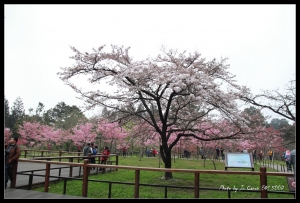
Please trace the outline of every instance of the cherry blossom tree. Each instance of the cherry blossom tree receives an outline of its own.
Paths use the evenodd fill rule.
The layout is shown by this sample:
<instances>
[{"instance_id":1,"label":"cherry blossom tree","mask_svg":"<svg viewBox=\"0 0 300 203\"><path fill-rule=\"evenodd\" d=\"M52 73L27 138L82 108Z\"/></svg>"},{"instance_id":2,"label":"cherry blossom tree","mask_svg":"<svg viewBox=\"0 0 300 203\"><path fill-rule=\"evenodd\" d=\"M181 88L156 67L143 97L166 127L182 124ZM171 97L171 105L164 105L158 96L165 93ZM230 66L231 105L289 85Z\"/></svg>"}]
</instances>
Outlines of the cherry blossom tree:
<instances>
[{"instance_id":1,"label":"cherry blossom tree","mask_svg":"<svg viewBox=\"0 0 300 203\"><path fill-rule=\"evenodd\" d=\"M273 90L271 91L267 90L263 90L261 94L254 95L250 93L241 95L240 98L244 101L253 105L267 109L279 115L292 121L296 121L296 95L295 80L291 80L286 86L285 88L285 92L281 92L278 90Z\"/></svg>"},{"instance_id":2,"label":"cherry blossom tree","mask_svg":"<svg viewBox=\"0 0 300 203\"><path fill-rule=\"evenodd\" d=\"M251 150L256 149L257 152L261 150L265 152L265 155L268 149L272 149L275 153L280 153L284 150L284 146L282 137L281 136L281 132L271 127L259 126L252 132L254 133L251 134L246 136L242 136L238 139L219 140L215 140L211 141L205 143L205 147L214 150L216 146L223 147L226 152L240 152L244 149L247 149L250 154Z\"/></svg>"},{"instance_id":3,"label":"cherry blossom tree","mask_svg":"<svg viewBox=\"0 0 300 203\"><path fill-rule=\"evenodd\" d=\"M71 129L67 129L65 130L61 129L57 129L54 127L46 125L43 125L37 122L24 122L20 127L18 133L20 134L24 141L28 146L32 147L36 146L37 147L47 146L50 144L59 145L63 145L68 142L72 141L76 146L88 142L94 142L97 135L94 131L94 127L92 123L88 123L77 126ZM71 144L68 149L71 150Z\"/></svg>"},{"instance_id":4,"label":"cherry blossom tree","mask_svg":"<svg viewBox=\"0 0 300 203\"><path fill-rule=\"evenodd\" d=\"M12 134L12 131L11 133L10 128L6 128L5 126L4 131L4 143L7 143L9 141Z\"/></svg>"},{"instance_id":5,"label":"cherry blossom tree","mask_svg":"<svg viewBox=\"0 0 300 203\"><path fill-rule=\"evenodd\" d=\"M215 59L208 61L197 52L188 53L162 47L162 53L153 58L149 57L144 60L136 61L129 55L130 47L126 48L112 45L110 51L106 51L104 46L93 49L91 53L78 51L74 46L70 48L76 53L71 58L76 62L73 66L63 68L58 74L61 79L78 93L80 98L86 103L86 109L93 109L99 105L119 114L114 114L115 120L122 124L126 123L135 117L149 124L160 135L160 154L166 168L171 168L171 150L181 138L186 137L205 141L223 139L232 139L245 133L244 123L239 110L237 103L241 96L250 92L248 88L239 86L235 83L234 76L228 70L227 58ZM211 130L219 128L215 121L228 119L232 130L230 134L216 134ZM74 81L81 77L87 79L93 86L86 84L75 85ZM171 172L165 172L165 180L173 177ZM105 82L111 86L109 90L101 87ZM178 136L170 143L171 135Z\"/></svg>"},{"instance_id":6,"label":"cherry blossom tree","mask_svg":"<svg viewBox=\"0 0 300 203\"><path fill-rule=\"evenodd\" d=\"M23 139L24 144L28 144L29 147L33 147L38 139L39 141L39 131L40 123L36 122L30 123L32 122L23 122L23 123L19 128L18 132L21 136Z\"/></svg>"},{"instance_id":7,"label":"cherry blossom tree","mask_svg":"<svg viewBox=\"0 0 300 203\"><path fill-rule=\"evenodd\" d=\"M62 140L62 134L61 130L58 129L58 130L53 127L47 125L43 125L37 122L23 122L23 123L19 128L18 132L23 140L24 143L31 147L35 146L38 147L46 146L49 144L59 144L63 143Z\"/></svg>"},{"instance_id":8,"label":"cherry blossom tree","mask_svg":"<svg viewBox=\"0 0 300 203\"><path fill-rule=\"evenodd\" d=\"M159 135L156 131L154 131L153 127L147 123L144 122L144 123L135 124L130 130L128 133L128 137L127 137L131 144L132 148L134 147L140 150L140 159L141 159L143 154L146 150L147 148L152 147L150 148L156 147L154 148L158 149L160 144Z\"/></svg>"},{"instance_id":9,"label":"cherry blossom tree","mask_svg":"<svg viewBox=\"0 0 300 203\"><path fill-rule=\"evenodd\" d=\"M46 125L41 125L39 129L39 132L40 136L38 141L42 143L42 146L46 146L58 143L59 145L61 142L62 134L61 130L57 130L53 127Z\"/></svg>"},{"instance_id":10,"label":"cherry blossom tree","mask_svg":"<svg viewBox=\"0 0 300 203\"><path fill-rule=\"evenodd\" d=\"M82 146L82 144L84 144L88 142L95 142L95 139L97 135L95 131L93 129L94 125L91 123L88 122L82 125L78 125L71 129L73 130L70 131L74 132L69 136L69 139L73 141L73 143L77 146Z\"/></svg>"},{"instance_id":11,"label":"cherry blossom tree","mask_svg":"<svg viewBox=\"0 0 300 203\"><path fill-rule=\"evenodd\" d=\"M100 120L99 119L96 131L101 134L104 141L104 142L109 143L109 147L111 149L112 147L113 142L115 145L116 146L124 140L125 140L127 136L127 132L120 126L118 122L109 122L108 120L104 119Z\"/></svg>"}]
</instances>

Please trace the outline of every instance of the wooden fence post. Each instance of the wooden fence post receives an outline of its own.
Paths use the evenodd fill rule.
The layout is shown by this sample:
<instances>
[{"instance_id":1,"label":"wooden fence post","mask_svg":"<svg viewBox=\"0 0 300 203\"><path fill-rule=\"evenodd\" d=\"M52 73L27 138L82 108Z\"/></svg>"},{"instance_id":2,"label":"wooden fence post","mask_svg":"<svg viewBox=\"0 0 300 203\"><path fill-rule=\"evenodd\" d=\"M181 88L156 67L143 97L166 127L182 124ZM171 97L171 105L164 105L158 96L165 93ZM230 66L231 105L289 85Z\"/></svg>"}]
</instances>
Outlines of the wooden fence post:
<instances>
[{"instance_id":1,"label":"wooden fence post","mask_svg":"<svg viewBox=\"0 0 300 203\"><path fill-rule=\"evenodd\" d=\"M140 170L135 170L135 181L134 194L134 198L139 198L139 189L140 185L139 187L140 177Z\"/></svg>"},{"instance_id":2,"label":"wooden fence post","mask_svg":"<svg viewBox=\"0 0 300 203\"><path fill-rule=\"evenodd\" d=\"M260 176L261 192L261 198L268 198L268 194L267 192L268 188L267 183L266 168L265 166L261 166L260 169L261 174Z\"/></svg>"},{"instance_id":3,"label":"wooden fence post","mask_svg":"<svg viewBox=\"0 0 300 203\"><path fill-rule=\"evenodd\" d=\"M88 183L88 171L89 171L87 166L85 166L89 163L89 159L84 159L83 172L83 178L82 191L82 195L83 197L87 197Z\"/></svg>"},{"instance_id":4,"label":"wooden fence post","mask_svg":"<svg viewBox=\"0 0 300 203\"><path fill-rule=\"evenodd\" d=\"M118 165L118 153L116 156L116 165ZM116 168L116 171L118 171L118 168Z\"/></svg>"},{"instance_id":5,"label":"wooden fence post","mask_svg":"<svg viewBox=\"0 0 300 203\"><path fill-rule=\"evenodd\" d=\"M13 179L10 184L10 188L15 188L16 184L17 172L18 165L18 161L17 159L13 165L12 172L13 170Z\"/></svg>"},{"instance_id":6,"label":"wooden fence post","mask_svg":"<svg viewBox=\"0 0 300 203\"><path fill-rule=\"evenodd\" d=\"M51 166L50 163L47 163L46 166L45 177L44 188L44 192L48 192L49 190L49 182L50 170Z\"/></svg>"}]
</instances>

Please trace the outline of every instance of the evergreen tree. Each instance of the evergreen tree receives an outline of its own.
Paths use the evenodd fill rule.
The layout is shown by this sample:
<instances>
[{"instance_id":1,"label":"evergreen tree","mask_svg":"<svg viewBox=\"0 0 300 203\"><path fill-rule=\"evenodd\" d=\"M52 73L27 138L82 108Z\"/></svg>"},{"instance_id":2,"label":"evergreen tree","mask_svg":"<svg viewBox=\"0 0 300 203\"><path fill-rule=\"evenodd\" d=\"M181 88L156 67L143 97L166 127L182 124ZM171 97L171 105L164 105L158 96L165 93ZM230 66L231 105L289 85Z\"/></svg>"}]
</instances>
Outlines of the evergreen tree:
<instances>
[{"instance_id":1,"label":"evergreen tree","mask_svg":"<svg viewBox=\"0 0 300 203\"><path fill-rule=\"evenodd\" d=\"M256 108L252 106L248 107L250 108L245 108L244 111L245 114L249 116L249 118L252 117L252 118L255 117L257 118L254 120L252 119L250 122L249 126L267 126L267 123L265 118L258 108Z\"/></svg>"},{"instance_id":2,"label":"evergreen tree","mask_svg":"<svg viewBox=\"0 0 300 203\"><path fill-rule=\"evenodd\" d=\"M5 96L4 98L4 117L5 121L4 123L4 127L9 128L10 124L10 115L9 106L9 102L6 98Z\"/></svg>"},{"instance_id":3,"label":"evergreen tree","mask_svg":"<svg viewBox=\"0 0 300 203\"><path fill-rule=\"evenodd\" d=\"M295 122L291 125L289 124L287 120L283 118L284 119L273 118L275 119L272 119L269 125L275 129L280 131L282 133L282 137L284 141L285 148L293 148L295 144L295 132L296 134L295 126Z\"/></svg>"},{"instance_id":4,"label":"evergreen tree","mask_svg":"<svg viewBox=\"0 0 300 203\"><path fill-rule=\"evenodd\" d=\"M88 120L87 119L82 111L77 107L75 105L71 106L67 105L63 102L59 102L54 108L50 109L45 113L44 114L44 120L46 124L57 128L58 129L62 129L66 130L71 128L75 126L81 122L85 122Z\"/></svg>"},{"instance_id":5,"label":"evergreen tree","mask_svg":"<svg viewBox=\"0 0 300 203\"><path fill-rule=\"evenodd\" d=\"M22 123L25 116L25 112L23 103L21 98L19 96L15 101L11 109L10 122L10 126L8 127L12 130L13 136L15 136L19 137L18 130L19 127Z\"/></svg>"},{"instance_id":6,"label":"evergreen tree","mask_svg":"<svg viewBox=\"0 0 300 203\"><path fill-rule=\"evenodd\" d=\"M35 111L35 115L33 112L34 112L33 108L28 109L29 113L29 115L25 115L25 116L24 120L30 122L38 122L42 124L44 123L43 119L44 107L45 107L43 103L39 102L39 103Z\"/></svg>"}]
</instances>

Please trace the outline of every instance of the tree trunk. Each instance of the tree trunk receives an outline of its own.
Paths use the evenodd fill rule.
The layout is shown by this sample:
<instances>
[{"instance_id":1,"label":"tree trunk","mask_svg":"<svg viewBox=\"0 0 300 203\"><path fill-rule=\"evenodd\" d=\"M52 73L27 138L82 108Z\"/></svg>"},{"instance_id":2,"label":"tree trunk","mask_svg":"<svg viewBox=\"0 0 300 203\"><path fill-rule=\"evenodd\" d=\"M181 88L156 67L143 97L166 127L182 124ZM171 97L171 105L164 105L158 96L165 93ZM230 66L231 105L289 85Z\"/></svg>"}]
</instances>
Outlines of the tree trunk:
<instances>
[{"instance_id":1,"label":"tree trunk","mask_svg":"<svg viewBox=\"0 0 300 203\"><path fill-rule=\"evenodd\" d=\"M166 149L164 150L160 150L161 152L161 156L163 161L165 165L165 168L171 168L171 163L172 159L171 155L171 151L170 149ZM164 179L167 180L171 180L173 178L172 173L173 172L165 172L165 174Z\"/></svg>"},{"instance_id":2,"label":"tree trunk","mask_svg":"<svg viewBox=\"0 0 300 203\"><path fill-rule=\"evenodd\" d=\"M172 173L173 172L165 172L165 177L164 175L165 180L171 180L173 178ZM165 168L171 168L171 156L169 159L168 157L165 163Z\"/></svg>"}]
</instances>

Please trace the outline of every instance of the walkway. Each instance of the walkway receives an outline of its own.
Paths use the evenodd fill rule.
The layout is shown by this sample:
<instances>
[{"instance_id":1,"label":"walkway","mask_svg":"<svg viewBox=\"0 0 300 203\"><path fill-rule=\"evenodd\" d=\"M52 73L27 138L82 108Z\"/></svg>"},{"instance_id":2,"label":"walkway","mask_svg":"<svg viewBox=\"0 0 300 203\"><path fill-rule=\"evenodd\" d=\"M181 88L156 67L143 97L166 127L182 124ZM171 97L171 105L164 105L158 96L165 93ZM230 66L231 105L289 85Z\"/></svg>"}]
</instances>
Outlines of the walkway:
<instances>
[{"instance_id":1,"label":"walkway","mask_svg":"<svg viewBox=\"0 0 300 203\"><path fill-rule=\"evenodd\" d=\"M57 194L45 192L40 192L29 190L19 189L9 188L5 189L4 199L84 199L89 197L75 196L65 195L61 194Z\"/></svg>"},{"instance_id":2,"label":"walkway","mask_svg":"<svg viewBox=\"0 0 300 203\"><path fill-rule=\"evenodd\" d=\"M7 199L25 199L30 198L30 199L34 198L41 199L45 198L46 199L52 199L61 198L65 199L72 198L85 198L87 197L77 196L72 196L60 194L56 194L48 192L39 192L30 190L22 189L17 189L28 185L29 179L29 175L27 175L17 174L16 190L15 188L10 188L10 180L8 183L7 189L3 189L5 190L4 198ZM45 169L45 164L32 163L24 162L18 162L18 173L24 171L43 169ZM44 177L35 176L34 175L32 184L44 183L45 179ZM69 177L69 168L65 168L63 169L61 171L61 176ZM79 167L74 167L72 177L75 177L79 175ZM59 169L54 169L50 171L50 175L54 176L58 176ZM101 173L101 172L94 170L90 170L90 174L92 174ZM36 174L45 175L45 171L41 171L33 173ZM55 168L60 166L64 166L65 167L65 165L57 165L51 164L51 168ZM50 182L52 180L57 180L57 178L50 178ZM81 170L81 176L83 173L81 168ZM108 171L111 169L107 169Z\"/></svg>"}]
</instances>

